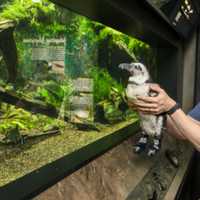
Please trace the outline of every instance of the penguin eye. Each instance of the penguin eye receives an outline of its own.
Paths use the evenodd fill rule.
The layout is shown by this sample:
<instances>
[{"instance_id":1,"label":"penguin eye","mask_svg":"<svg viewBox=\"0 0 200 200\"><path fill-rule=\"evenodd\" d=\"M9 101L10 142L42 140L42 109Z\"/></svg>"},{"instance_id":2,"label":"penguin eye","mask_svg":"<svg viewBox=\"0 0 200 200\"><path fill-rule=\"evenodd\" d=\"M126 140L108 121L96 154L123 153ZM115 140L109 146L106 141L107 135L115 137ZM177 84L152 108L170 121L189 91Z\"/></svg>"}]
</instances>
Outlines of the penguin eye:
<instances>
[{"instance_id":1,"label":"penguin eye","mask_svg":"<svg viewBox=\"0 0 200 200\"><path fill-rule=\"evenodd\" d=\"M142 71L142 69L140 65L136 65L135 68L136 69L140 71Z\"/></svg>"},{"instance_id":2,"label":"penguin eye","mask_svg":"<svg viewBox=\"0 0 200 200\"><path fill-rule=\"evenodd\" d=\"M140 67L138 64L138 70L142 71L141 65Z\"/></svg>"}]
</instances>

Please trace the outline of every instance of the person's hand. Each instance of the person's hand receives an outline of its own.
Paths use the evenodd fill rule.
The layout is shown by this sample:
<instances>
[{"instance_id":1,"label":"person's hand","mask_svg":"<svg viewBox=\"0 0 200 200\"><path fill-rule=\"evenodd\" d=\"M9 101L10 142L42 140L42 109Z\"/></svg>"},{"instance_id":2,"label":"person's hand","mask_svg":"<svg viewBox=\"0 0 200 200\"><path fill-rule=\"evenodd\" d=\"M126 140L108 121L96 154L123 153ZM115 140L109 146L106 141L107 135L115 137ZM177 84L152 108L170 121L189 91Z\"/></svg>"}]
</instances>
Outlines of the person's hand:
<instances>
[{"instance_id":1,"label":"person's hand","mask_svg":"<svg viewBox=\"0 0 200 200\"><path fill-rule=\"evenodd\" d=\"M128 105L131 109L136 111L137 109L137 105L138 101L136 100L130 100L130 99L127 101Z\"/></svg>"},{"instance_id":2,"label":"person's hand","mask_svg":"<svg viewBox=\"0 0 200 200\"><path fill-rule=\"evenodd\" d=\"M129 107L130 108L135 111L140 111L140 106L139 105L144 103L144 101L140 100L139 101L136 97L136 99L132 99L130 100L129 98L127 102Z\"/></svg>"},{"instance_id":3,"label":"person's hand","mask_svg":"<svg viewBox=\"0 0 200 200\"><path fill-rule=\"evenodd\" d=\"M176 103L173 99L168 96L168 95L159 85L155 84L150 84L150 90L154 91L159 94L158 95L154 97L137 97L137 101L136 99L133 103L129 102L131 108L134 108L139 111L148 114L153 114L157 115L167 111L171 109Z\"/></svg>"}]
</instances>

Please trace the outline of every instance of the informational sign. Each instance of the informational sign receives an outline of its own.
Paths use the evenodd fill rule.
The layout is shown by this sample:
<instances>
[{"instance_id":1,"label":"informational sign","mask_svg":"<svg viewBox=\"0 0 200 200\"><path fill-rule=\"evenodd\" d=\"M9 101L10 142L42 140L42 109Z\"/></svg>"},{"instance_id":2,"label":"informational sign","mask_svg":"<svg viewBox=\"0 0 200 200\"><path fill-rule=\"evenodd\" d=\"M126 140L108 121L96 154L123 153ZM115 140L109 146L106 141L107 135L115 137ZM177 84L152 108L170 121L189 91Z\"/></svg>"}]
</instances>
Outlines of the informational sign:
<instances>
[{"instance_id":1,"label":"informational sign","mask_svg":"<svg viewBox=\"0 0 200 200\"><path fill-rule=\"evenodd\" d=\"M51 46L49 47L33 47L32 50L32 56L31 58L34 62L34 60L38 60L55 61L64 61L65 55L65 51L64 47Z\"/></svg>"},{"instance_id":2,"label":"informational sign","mask_svg":"<svg viewBox=\"0 0 200 200\"><path fill-rule=\"evenodd\" d=\"M73 85L75 93L75 95L71 97L70 102L70 121L74 123L89 123L93 122L94 118L93 109L94 106L93 101L93 80L89 78L79 78L74 80L73 81Z\"/></svg>"},{"instance_id":3,"label":"informational sign","mask_svg":"<svg viewBox=\"0 0 200 200\"><path fill-rule=\"evenodd\" d=\"M88 78L79 78L74 80L73 81L73 86L75 91L84 92L92 92L93 90L93 80Z\"/></svg>"},{"instance_id":4,"label":"informational sign","mask_svg":"<svg viewBox=\"0 0 200 200\"><path fill-rule=\"evenodd\" d=\"M64 61L65 57L65 39L61 38L63 39L47 39L41 38L39 39L24 39L23 43L31 44L32 52L32 54L31 59L34 61L38 61L42 60L49 61Z\"/></svg>"}]
</instances>

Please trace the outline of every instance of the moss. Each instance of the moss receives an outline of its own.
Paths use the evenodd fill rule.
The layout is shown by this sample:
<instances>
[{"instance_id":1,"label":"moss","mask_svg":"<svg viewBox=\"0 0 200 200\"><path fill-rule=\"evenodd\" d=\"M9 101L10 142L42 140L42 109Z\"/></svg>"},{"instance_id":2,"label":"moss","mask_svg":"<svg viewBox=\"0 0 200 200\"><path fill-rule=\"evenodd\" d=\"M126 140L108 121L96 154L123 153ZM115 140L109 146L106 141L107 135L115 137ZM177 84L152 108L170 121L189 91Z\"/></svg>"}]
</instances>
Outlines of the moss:
<instances>
[{"instance_id":1,"label":"moss","mask_svg":"<svg viewBox=\"0 0 200 200\"><path fill-rule=\"evenodd\" d=\"M71 125L67 124L61 135L53 136L54 137L49 137L43 140L37 139L39 140L30 141L22 146L0 146L0 187L23 176L41 167L58 159L87 145L120 129L136 121L134 118L133 120L122 122L115 125L99 125L101 132L93 131L87 132L75 130Z\"/></svg>"}]
</instances>

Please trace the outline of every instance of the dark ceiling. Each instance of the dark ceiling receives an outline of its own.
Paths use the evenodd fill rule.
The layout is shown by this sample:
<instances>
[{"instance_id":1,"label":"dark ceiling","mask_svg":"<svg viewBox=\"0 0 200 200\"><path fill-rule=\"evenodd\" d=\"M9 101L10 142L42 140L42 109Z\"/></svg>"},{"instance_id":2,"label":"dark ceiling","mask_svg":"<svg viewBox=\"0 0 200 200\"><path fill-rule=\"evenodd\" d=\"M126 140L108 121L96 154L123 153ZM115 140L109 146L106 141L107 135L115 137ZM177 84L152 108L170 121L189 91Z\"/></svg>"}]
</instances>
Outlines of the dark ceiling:
<instances>
[{"instance_id":1,"label":"dark ceiling","mask_svg":"<svg viewBox=\"0 0 200 200\"><path fill-rule=\"evenodd\" d=\"M91 19L102 23L126 34L133 36L154 46L160 47L173 46L178 46L182 38L187 38L190 34L193 29L198 22L200 10L200 0L161 0L165 3L159 4L160 0L83 0L50 0L55 3L87 17Z\"/></svg>"},{"instance_id":2,"label":"dark ceiling","mask_svg":"<svg viewBox=\"0 0 200 200\"><path fill-rule=\"evenodd\" d=\"M96 21L120 31L126 34L133 36L154 46L166 47L167 46L177 46L180 40L180 36L176 31L169 21L158 9L154 7L146 1L138 0L75 0L50 0L53 2L64 7L76 12L89 18Z\"/></svg>"}]
</instances>

